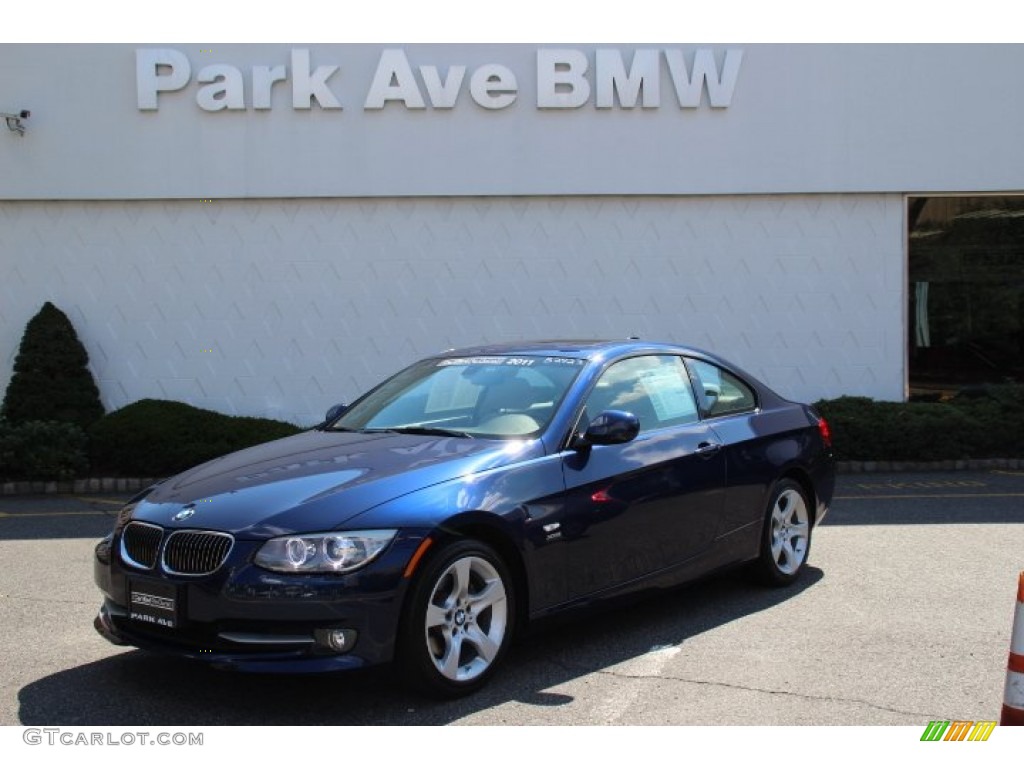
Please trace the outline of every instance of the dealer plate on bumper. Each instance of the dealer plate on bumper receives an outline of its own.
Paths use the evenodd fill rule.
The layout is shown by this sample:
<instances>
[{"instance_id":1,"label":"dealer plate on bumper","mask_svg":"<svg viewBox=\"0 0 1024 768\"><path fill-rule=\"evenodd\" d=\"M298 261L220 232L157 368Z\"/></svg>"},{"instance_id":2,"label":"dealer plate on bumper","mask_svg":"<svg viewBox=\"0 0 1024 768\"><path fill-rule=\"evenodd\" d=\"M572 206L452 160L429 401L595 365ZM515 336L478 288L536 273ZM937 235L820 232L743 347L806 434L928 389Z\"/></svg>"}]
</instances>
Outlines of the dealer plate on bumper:
<instances>
[{"instance_id":1,"label":"dealer plate on bumper","mask_svg":"<svg viewBox=\"0 0 1024 768\"><path fill-rule=\"evenodd\" d=\"M178 589L173 585L160 582L148 581L130 580L128 585L129 589L129 619L153 626L173 629L179 626L180 620L181 602Z\"/></svg>"}]
</instances>

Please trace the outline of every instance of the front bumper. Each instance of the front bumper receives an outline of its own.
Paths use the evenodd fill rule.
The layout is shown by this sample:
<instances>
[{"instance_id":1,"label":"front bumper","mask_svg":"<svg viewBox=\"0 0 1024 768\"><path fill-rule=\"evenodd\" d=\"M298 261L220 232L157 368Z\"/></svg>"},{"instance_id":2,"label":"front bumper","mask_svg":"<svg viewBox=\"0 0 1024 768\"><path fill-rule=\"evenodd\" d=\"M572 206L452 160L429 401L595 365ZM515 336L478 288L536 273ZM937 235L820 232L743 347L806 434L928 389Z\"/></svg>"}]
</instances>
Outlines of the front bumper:
<instances>
[{"instance_id":1,"label":"front bumper","mask_svg":"<svg viewBox=\"0 0 1024 768\"><path fill-rule=\"evenodd\" d=\"M342 671L391 661L407 582L401 573L422 536L408 534L397 537L386 553L365 568L350 574L285 574L267 571L251 563L260 542L237 541L228 561L214 574L199 577L167 575L158 567L146 572L126 565L120 559L116 537L106 539L97 546L93 575L105 598L93 625L98 633L116 645L129 645L173 656L201 661L220 668L251 672L290 673ZM139 621L130 612L130 591L150 587L157 595L173 589L177 605L177 626L169 628ZM327 640L333 631L347 640L341 647Z\"/></svg>"},{"instance_id":2,"label":"front bumper","mask_svg":"<svg viewBox=\"0 0 1024 768\"><path fill-rule=\"evenodd\" d=\"M293 648L287 649L287 643L271 643L273 633L258 636L266 639L262 642L277 650L260 650L260 643L244 643L234 650L223 648L216 650L193 645L170 633L163 638L150 634L141 634L131 629L127 610L106 599L94 621L94 627L99 634L114 645L128 645L164 654L203 662L220 669L254 673L291 674L336 672L361 668L382 661L378 658L369 658L354 653L332 654L327 651L318 652L312 641L294 644Z\"/></svg>"}]
</instances>

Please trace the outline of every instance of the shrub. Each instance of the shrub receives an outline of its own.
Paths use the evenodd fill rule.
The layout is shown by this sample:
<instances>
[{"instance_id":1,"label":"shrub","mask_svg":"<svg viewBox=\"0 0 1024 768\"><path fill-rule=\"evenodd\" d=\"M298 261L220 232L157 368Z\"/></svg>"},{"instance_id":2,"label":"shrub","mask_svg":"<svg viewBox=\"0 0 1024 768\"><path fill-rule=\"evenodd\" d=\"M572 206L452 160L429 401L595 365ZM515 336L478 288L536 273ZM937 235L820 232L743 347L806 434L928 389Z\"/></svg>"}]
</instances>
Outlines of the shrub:
<instances>
[{"instance_id":1,"label":"shrub","mask_svg":"<svg viewBox=\"0 0 1024 768\"><path fill-rule=\"evenodd\" d=\"M30 421L15 425L0 421L0 477L6 480L21 479L44 480L68 480L85 473L88 468L87 449L87 436L81 428L73 424L51 421Z\"/></svg>"},{"instance_id":2,"label":"shrub","mask_svg":"<svg viewBox=\"0 0 1024 768\"><path fill-rule=\"evenodd\" d=\"M89 430L91 463L96 470L115 475L162 477L174 474L224 454L301 431L297 426L281 421L250 417L234 417L172 401L146 399L126 406L101 418Z\"/></svg>"},{"instance_id":3,"label":"shrub","mask_svg":"<svg viewBox=\"0 0 1024 768\"><path fill-rule=\"evenodd\" d=\"M8 386L0 412L0 418L15 426L31 421L55 421L73 423L84 429L103 415L104 411L96 384L88 367L88 356L67 316L52 304L47 301L41 309L28 323L15 360L13 374Z\"/></svg>"},{"instance_id":4,"label":"shrub","mask_svg":"<svg viewBox=\"0 0 1024 768\"><path fill-rule=\"evenodd\" d=\"M1024 385L1001 385L987 388L968 397L957 397L949 404L971 418L981 427L976 443L980 457L1012 458L1024 457Z\"/></svg>"},{"instance_id":5,"label":"shrub","mask_svg":"<svg viewBox=\"0 0 1024 768\"><path fill-rule=\"evenodd\" d=\"M919 402L901 403L876 401L863 397L847 397L820 401L814 405L828 421L832 429L836 455L839 460L926 461L992 458L1024 458L1024 386L1006 386L988 390L977 396L956 398L952 401L931 403Z\"/></svg>"}]
</instances>

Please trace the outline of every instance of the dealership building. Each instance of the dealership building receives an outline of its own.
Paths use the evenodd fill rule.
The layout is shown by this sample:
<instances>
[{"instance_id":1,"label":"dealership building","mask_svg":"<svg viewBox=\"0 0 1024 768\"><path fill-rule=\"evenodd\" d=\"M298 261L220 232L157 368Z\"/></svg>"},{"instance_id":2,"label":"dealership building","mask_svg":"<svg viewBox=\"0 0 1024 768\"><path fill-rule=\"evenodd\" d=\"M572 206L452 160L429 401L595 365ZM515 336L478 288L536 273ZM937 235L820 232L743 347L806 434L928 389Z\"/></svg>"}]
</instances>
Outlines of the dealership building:
<instances>
[{"instance_id":1,"label":"dealership building","mask_svg":"<svg viewBox=\"0 0 1024 768\"><path fill-rule=\"evenodd\" d=\"M788 397L811 400L848 394L891 400L949 395L964 387L1024 379L1024 45L304 45L0 45L0 387L7 387L24 325L49 300L75 324L108 410L145 398L172 399L230 414L269 416L305 425L412 361L447 348L516 339L629 337L682 342L721 353Z\"/></svg>"}]
</instances>

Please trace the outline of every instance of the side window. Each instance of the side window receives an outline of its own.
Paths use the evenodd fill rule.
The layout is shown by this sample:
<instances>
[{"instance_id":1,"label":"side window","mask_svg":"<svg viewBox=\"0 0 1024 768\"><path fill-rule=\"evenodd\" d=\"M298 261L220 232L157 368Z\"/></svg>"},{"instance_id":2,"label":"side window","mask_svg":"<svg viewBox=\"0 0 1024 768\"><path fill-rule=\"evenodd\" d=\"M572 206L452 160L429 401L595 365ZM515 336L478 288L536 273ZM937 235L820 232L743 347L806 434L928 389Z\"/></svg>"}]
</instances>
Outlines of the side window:
<instances>
[{"instance_id":1,"label":"side window","mask_svg":"<svg viewBox=\"0 0 1024 768\"><path fill-rule=\"evenodd\" d=\"M619 410L633 413L639 419L641 432L664 427L698 422L698 410L690 380L682 360L674 356L645 356L624 360L614 364L605 371L597 382L586 403L587 418L592 419L605 410Z\"/></svg>"},{"instance_id":2,"label":"side window","mask_svg":"<svg viewBox=\"0 0 1024 768\"><path fill-rule=\"evenodd\" d=\"M754 411L757 407L757 401L752 389L731 373L712 364L703 361L689 360L688 363L694 373L695 383L703 392L703 405L707 416L717 416Z\"/></svg>"}]
</instances>

